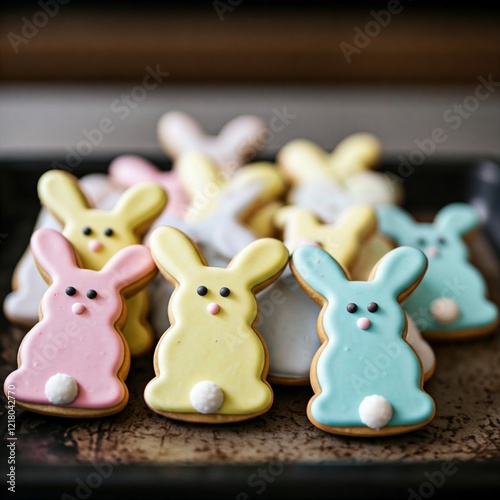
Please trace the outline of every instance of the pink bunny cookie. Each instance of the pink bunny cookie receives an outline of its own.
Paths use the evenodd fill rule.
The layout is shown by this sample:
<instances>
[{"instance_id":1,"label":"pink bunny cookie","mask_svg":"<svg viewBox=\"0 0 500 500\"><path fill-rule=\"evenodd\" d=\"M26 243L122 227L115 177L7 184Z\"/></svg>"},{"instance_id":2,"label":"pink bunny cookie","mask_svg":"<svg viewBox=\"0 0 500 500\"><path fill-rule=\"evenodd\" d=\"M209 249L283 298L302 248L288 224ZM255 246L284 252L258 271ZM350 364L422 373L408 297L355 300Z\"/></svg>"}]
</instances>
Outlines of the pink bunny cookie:
<instances>
[{"instance_id":1,"label":"pink bunny cookie","mask_svg":"<svg viewBox=\"0 0 500 500\"><path fill-rule=\"evenodd\" d=\"M75 177L61 171L52 170L43 174L38 183L38 193L43 204L59 221L63 226L63 235L72 243L79 255L85 268L97 270L101 269L116 252L130 245L140 243L142 237L166 206L167 196L163 188L156 183L148 182L135 185L123 193L111 210L93 209L81 190ZM149 309L147 291L141 291L127 300L127 321L123 332L129 346L132 356L138 356L146 352L152 347L154 336L146 318Z\"/></svg>"},{"instance_id":2,"label":"pink bunny cookie","mask_svg":"<svg viewBox=\"0 0 500 500\"><path fill-rule=\"evenodd\" d=\"M131 187L138 183L150 181L160 184L166 191L169 197L169 202L166 210L174 216L182 220L190 203L175 169L168 171L162 171L157 168L150 162L145 159L135 155L121 155L113 160L109 167L109 173L112 179L125 188Z\"/></svg>"},{"instance_id":3,"label":"pink bunny cookie","mask_svg":"<svg viewBox=\"0 0 500 500\"><path fill-rule=\"evenodd\" d=\"M203 153L210 157L220 168L230 172L241 166L247 161L255 157L263 146L261 135L266 126L260 118L250 115L242 115L228 122L221 130L218 136L207 136L198 123L186 114L176 111L172 111L163 115L160 119L157 126L157 135L165 151L175 160L183 153L190 151L194 151Z\"/></svg>"},{"instance_id":4,"label":"pink bunny cookie","mask_svg":"<svg viewBox=\"0 0 500 500\"><path fill-rule=\"evenodd\" d=\"M266 380L268 369L267 349L255 327L258 311L255 294L277 278L288 261L288 253L285 246L276 239L262 238L252 243L239 252L226 268L208 267L201 253L188 237L175 228L163 227L154 231L150 241L152 254L161 272L176 288L169 303L170 327L161 338L156 348L154 363L156 377L147 385L144 395L146 403L153 411L174 419L196 422L217 423L241 421L263 414L271 407L274 395Z\"/></svg>"},{"instance_id":5,"label":"pink bunny cookie","mask_svg":"<svg viewBox=\"0 0 500 500\"><path fill-rule=\"evenodd\" d=\"M3 309L6 317L13 322L29 328L36 324L39 318L39 305L43 295L47 289L47 285L38 271L34 260L28 245L28 247L16 266L12 279L12 292L5 298ZM79 183L86 196L91 200L93 204L104 209L109 200L117 195L117 191L107 176L103 174L90 174L81 178ZM60 225L57 221L46 209L42 208L34 226L34 230L45 227L60 230Z\"/></svg>"},{"instance_id":6,"label":"pink bunny cookie","mask_svg":"<svg viewBox=\"0 0 500 500\"><path fill-rule=\"evenodd\" d=\"M32 411L66 417L99 417L115 413L123 409L128 400L128 390L124 383L130 364L130 353L120 329L124 322L125 314L123 294L128 295L144 287L157 271L148 249L141 245L132 245L116 253L99 272L78 267L78 258L71 244L57 231L50 229L40 229L34 233L31 242L32 251L41 272L50 285L42 300L40 321L26 334L19 349L18 358L18 368L7 377L4 386L6 394L14 386L18 405Z\"/></svg>"}]
</instances>

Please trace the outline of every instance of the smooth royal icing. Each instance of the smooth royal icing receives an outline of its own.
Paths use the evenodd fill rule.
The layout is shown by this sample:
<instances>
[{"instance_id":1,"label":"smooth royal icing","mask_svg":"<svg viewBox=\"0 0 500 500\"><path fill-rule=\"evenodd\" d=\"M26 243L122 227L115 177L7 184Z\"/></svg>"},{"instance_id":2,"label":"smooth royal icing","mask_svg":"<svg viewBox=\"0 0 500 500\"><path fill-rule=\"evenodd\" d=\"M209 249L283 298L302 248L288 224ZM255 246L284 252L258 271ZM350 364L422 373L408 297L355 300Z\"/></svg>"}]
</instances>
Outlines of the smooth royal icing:
<instances>
[{"instance_id":1,"label":"smooth royal icing","mask_svg":"<svg viewBox=\"0 0 500 500\"><path fill-rule=\"evenodd\" d=\"M54 170L44 173L38 183L38 193L42 202L63 225L62 233L73 245L81 258L83 267L90 269L99 270L118 251L130 245L139 243L142 236L166 207L167 195L162 187L153 182L147 182L136 185L126 190L118 199L113 209L109 210L93 208L80 189L74 177L66 173ZM146 290L127 300L127 322L123 331L132 355L142 354L150 348L153 340L153 334L145 319L148 309L148 300ZM99 249L95 252L96 245L89 242L99 242ZM109 229L113 230L111 236L106 235Z\"/></svg>"},{"instance_id":2,"label":"smooth royal icing","mask_svg":"<svg viewBox=\"0 0 500 500\"><path fill-rule=\"evenodd\" d=\"M459 332L464 336L475 335L477 331L491 331L498 321L498 307L486 298L486 284L482 275L468 260L468 249L463 237L478 227L479 220L477 213L472 206L461 203L453 203L440 210L432 223L419 223L399 207L388 205L378 207L377 212L380 223L380 230L399 244L420 248L427 255L429 262L428 269L422 282L406 302L404 307L419 328L429 337L450 338L446 335Z\"/></svg>"},{"instance_id":3,"label":"smooth royal icing","mask_svg":"<svg viewBox=\"0 0 500 500\"><path fill-rule=\"evenodd\" d=\"M155 272L155 266L148 249L141 245L132 245L120 251L99 271L78 268L74 247L59 232L49 229L40 229L34 233L31 242L32 251L38 264L51 283L41 302L42 319L26 334L20 347L18 356L19 368L10 374L5 381L5 388L13 384L16 388L16 399L25 403L50 404L64 404L74 408L93 409L103 409L115 407L128 395L123 381L127 373L122 373L129 353L117 328L123 314L123 301L120 292ZM71 378L77 386L75 397L69 402L73 385L67 377ZM58 373L65 376L54 378ZM79 303L78 311L73 307Z\"/></svg>"},{"instance_id":4,"label":"smooth royal icing","mask_svg":"<svg viewBox=\"0 0 500 500\"><path fill-rule=\"evenodd\" d=\"M171 111L162 116L157 125L157 134L160 142L167 154L176 159L184 153L190 151L200 152L211 158L223 170L233 170L255 157L265 144L262 135L265 131L265 124L260 118L250 115L242 115L230 121L222 128L217 136L206 135L198 123L186 114L176 111Z\"/></svg>"},{"instance_id":5,"label":"smooth royal icing","mask_svg":"<svg viewBox=\"0 0 500 500\"><path fill-rule=\"evenodd\" d=\"M309 404L309 416L313 423L322 427L335 429L365 426L360 414L360 405L367 396L379 395L386 399L391 406L393 414L386 427L423 425L434 416L434 404L432 398L421 389L422 373L420 361L411 347L404 341L405 317L399 303L425 272L426 258L420 251L407 247L397 248L384 256L374 270L373 280L365 282L349 281L340 265L325 251L317 247L305 246L296 249L292 255L292 268L309 292L324 304L320 315L322 346L316 357L311 369L315 394ZM360 329L356 324L361 317L369 319L370 325L366 330ZM372 313L366 307L372 302L377 302L378 309ZM348 312L347 304L356 304L355 312Z\"/></svg>"},{"instance_id":6,"label":"smooth royal icing","mask_svg":"<svg viewBox=\"0 0 500 500\"><path fill-rule=\"evenodd\" d=\"M197 249L183 233L171 227L163 227L156 230L150 238L151 251L158 266L166 278L178 285L170 301L169 314L172 325L161 338L155 352L155 378L146 387L145 400L153 410L170 414L181 413L197 414L189 397L193 387L201 381L208 381L217 385L223 393L225 399L216 414L223 415L251 416L265 412L272 405L273 395L270 387L265 381L267 374L267 355L265 346L254 327L258 311L254 294L279 274L287 263L288 253L285 246L277 240L263 238L252 243L239 252L226 269L206 266ZM212 302L220 306L220 311L215 315L206 310ZM206 287L206 293L200 294L200 287Z\"/></svg>"}]
</instances>

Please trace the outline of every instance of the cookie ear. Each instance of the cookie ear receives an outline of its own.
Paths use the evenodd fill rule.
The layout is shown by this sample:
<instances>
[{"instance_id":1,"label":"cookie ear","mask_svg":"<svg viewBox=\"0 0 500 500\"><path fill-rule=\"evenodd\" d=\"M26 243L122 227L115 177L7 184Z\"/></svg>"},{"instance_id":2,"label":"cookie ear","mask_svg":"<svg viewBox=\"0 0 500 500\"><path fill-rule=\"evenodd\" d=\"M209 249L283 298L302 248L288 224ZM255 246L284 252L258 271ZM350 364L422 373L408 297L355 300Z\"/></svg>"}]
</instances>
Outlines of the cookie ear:
<instances>
[{"instance_id":1,"label":"cookie ear","mask_svg":"<svg viewBox=\"0 0 500 500\"><path fill-rule=\"evenodd\" d=\"M78 267L78 258L74 249L70 242L59 232L55 230L47 228L42 228L34 232L31 239L31 251L44 279L49 283L53 282L55 279L66 277Z\"/></svg>"},{"instance_id":2,"label":"cookie ear","mask_svg":"<svg viewBox=\"0 0 500 500\"><path fill-rule=\"evenodd\" d=\"M261 289L265 287L266 283L281 272L287 264L289 256L288 251L282 242L276 239L270 238L261 238L248 245L235 256L228 266L228 270L237 275L239 280L245 284L256 293Z\"/></svg>"},{"instance_id":3,"label":"cookie ear","mask_svg":"<svg viewBox=\"0 0 500 500\"><path fill-rule=\"evenodd\" d=\"M402 246L390 251L390 252L383 256L373 269L369 279L375 282L385 289L393 290L401 304L405 299L422 279L427 268L427 259L423 252L416 248L406 246Z\"/></svg>"},{"instance_id":4,"label":"cookie ear","mask_svg":"<svg viewBox=\"0 0 500 500\"><path fill-rule=\"evenodd\" d=\"M479 224L479 217L477 211L470 205L462 203L453 203L441 209L436 216L434 223L438 228L447 231L449 231L459 236L463 236L477 228Z\"/></svg>"},{"instance_id":5,"label":"cookie ear","mask_svg":"<svg viewBox=\"0 0 500 500\"><path fill-rule=\"evenodd\" d=\"M260 200L265 201L277 198L283 194L286 188L285 184L280 174L276 168L275 164L268 162L255 162L246 165L242 168L238 170L230 180L231 185L231 189L238 189L257 182L261 184L262 190Z\"/></svg>"},{"instance_id":6,"label":"cookie ear","mask_svg":"<svg viewBox=\"0 0 500 500\"><path fill-rule=\"evenodd\" d=\"M417 223L414 220L410 215L398 206L388 204L386 205L380 205L376 207L376 211L380 232L381 232L398 243L405 240L405 237L408 232L411 232Z\"/></svg>"},{"instance_id":7,"label":"cookie ear","mask_svg":"<svg viewBox=\"0 0 500 500\"><path fill-rule=\"evenodd\" d=\"M337 178L344 180L353 174L371 169L379 163L382 151L381 143L374 135L366 133L356 133L348 136L338 143L332 154L330 166Z\"/></svg>"},{"instance_id":8,"label":"cookie ear","mask_svg":"<svg viewBox=\"0 0 500 500\"><path fill-rule=\"evenodd\" d=\"M220 191L227 182L229 178L228 173L224 177L224 172L220 171L213 160L205 154L197 151L190 151L180 155L176 163L176 170L183 186L190 198L194 200L199 196L212 200L218 196Z\"/></svg>"},{"instance_id":9,"label":"cookie ear","mask_svg":"<svg viewBox=\"0 0 500 500\"><path fill-rule=\"evenodd\" d=\"M284 175L291 180L292 184L299 184L318 181L319 180L331 179L335 174L328 169L328 158L329 154L320 147L311 141L298 139L291 141L280 150L277 157L280 168Z\"/></svg>"},{"instance_id":10,"label":"cookie ear","mask_svg":"<svg viewBox=\"0 0 500 500\"><path fill-rule=\"evenodd\" d=\"M105 265L100 272L105 273L109 276L109 281L113 283L116 288L120 290L131 286L149 275L155 274L157 270L149 249L143 245L131 245L116 253Z\"/></svg>"},{"instance_id":11,"label":"cookie ear","mask_svg":"<svg viewBox=\"0 0 500 500\"><path fill-rule=\"evenodd\" d=\"M91 208L89 203L79 186L75 176L59 170L52 170L43 174L40 178L38 184L38 195L42 203L55 217L61 223L65 225L71 220L83 211Z\"/></svg>"},{"instance_id":12,"label":"cookie ear","mask_svg":"<svg viewBox=\"0 0 500 500\"><path fill-rule=\"evenodd\" d=\"M152 163L141 157L136 155L120 155L111 162L108 169L110 177L122 186L126 187L130 187L142 182L156 181L157 177L160 172Z\"/></svg>"},{"instance_id":13,"label":"cookie ear","mask_svg":"<svg viewBox=\"0 0 500 500\"><path fill-rule=\"evenodd\" d=\"M349 281L348 277L342 267L329 253L322 249L314 246L306 245L298 248L292 253L291 262L291 267L292 271L301 285L310 291L312 296L317 300L314 295L318 294L322 297L328 300L335 299Z\"/></svg>"},{"instance_id":14,"label":"cookie ear","mask_svg":"<svg viewBox=\"0 0 500 500\"><path fill-rule=\"evenodd\" d=\"M167 279L171 278L179 283L185 278L196 272L206 265L205 259L200 253L194 244L184 233L177 229L169 226L162 226L153 231L150 238L149 243L152 255L161 272Z\"/></svg>"},{"instance_id":15,"label":"cookie ear","mask_svg":"<svg viewBox=\"0 0 500 500\"><path fill-rule=\"evenodd\" d=\"M168 198L166 192L159 184L152 182L144 182L127 189L120 198L113 209L113 213L117 214L126 221L136 232L141 233L145 232L164 209L167 203Z\"/></svg>"},{"instance_id":16,"label":"cookie ear","mask_svg":"<svg viewBox=\"0 0 500 500\"><path fill-rule=\"evenodd\" d=\"M174 159L183 153L192 150L198 149L200 140L204 137L204 133L198 123L185 113L175 111L171 111L163 115L159 120L157 126L157 135L160 143L166 152Z\"/></svg>"},{"instance_id":17,"label":"cookie ear","mask_svg":"<svg viewBox=\"0 0 500 500\"><path fill-rule=\"evenodd\" d=\"M250 158L255 157L257 153L261 150L263 145L260 137L266 126L262 119L253 115L242 115L230 121L224 125L219 134L219 137L223 142L227 149L231 149L236 153L241 150L240 160L245 160L245 157Z\"/></svg>"},{"instance_id":18,"label":"cookie ear","mask_svg":"<svg viewBox=\"0 0 500 500\"><path fill-rule=\"evenodd\" d=\"M315 215L305 208L293 205L289 205L278 210L275 215L273 221L277 228L283 230L283 239L289 248L294 249L299 243L299 239L309 237L317 228L322 226Z\"/></svg>"},{"instance_id":19,"label":"cookie ear","mask_svg":"<svg viewBox=\"0 0 500 500\"><path fill-rule=\"evenodd\" d=\"M359 205L351 208L343 213L336 225L339 229L346 230L346 234L347 234L358 243L364 241L368 236L376 231L377 227L377 219L375 209L368 205Z\"/></svg>"}]
</instances>

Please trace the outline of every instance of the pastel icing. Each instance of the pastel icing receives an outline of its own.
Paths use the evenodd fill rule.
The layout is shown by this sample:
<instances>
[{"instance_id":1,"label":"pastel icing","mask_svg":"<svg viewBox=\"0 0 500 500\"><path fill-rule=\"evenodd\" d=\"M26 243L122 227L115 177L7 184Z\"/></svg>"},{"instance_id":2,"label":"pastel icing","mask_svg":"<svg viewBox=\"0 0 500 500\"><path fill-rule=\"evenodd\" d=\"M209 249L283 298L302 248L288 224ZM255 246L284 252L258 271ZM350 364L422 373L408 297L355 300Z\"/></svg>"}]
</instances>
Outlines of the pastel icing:
<instances>
[{"instance_id":1,"label":"pastel icing","mask_svg":"<svg viewBox=\"0 0 500 500\"><path fill-rule=\"evenodd\" d=\"M10 321L30 327L37 323L39 316L39 305L44 293L48 289L47 285L39 273L29 247L28 247L16 267L13 277L13 290L5 299L3 306L4 313ZM81 178L80 183L81 188L92 202L103 209L110 199L116 196L116 190L106 175L102 174L90 174ZM60 223L43 207L38 216L34 229L45 228L60 230Z\"/></svg>"},{"instance_id":2,"label":"pastel icing","mask_svg":"<svg viewBox=\"0 0 500 500\"><path fill-rule=\"evenodd\" d=\"M159 141L166 153L174 159L178 158L184 153L192 151L202 153L210 158L220 169L233 170L241 166L247 161L255 157L265 144L263 137L266 125L259 117L251 115L242 115L230 121L224 125L217 136L207 135L198 123L187 114L176 111L170 111L162 116L157 125L157 133Z\"/></svg>"},{"instance_id":3,"label":"pastel icing","mask_svg":"<svg viewBox=\"0 0 500 500\"><path fill-rule=\"evenodd\" d=\"M86 414L92 416L108 414L120 410L126 403L129 394L123 380L127 376L130 355L119 328L124 316L122 292L127 289L129 293L143 286L139 281L153 276L157 271L148 249L141 245L132 245L120 251L107 262L100 271L79 268L75 252L71 244L57 231L45 228L36 231L31 240L31 248L37 263L50 285L42 300L40 321L26 334L19 349L18 360L19 368L9 375L4 383L5 391L11 385L16 386L16 399L19 404L27 404L29 409L61 415L59 411L61 404L70 409L89 410ZM67 415L77 416L69 409ZM51 410L52 405L59 408L55 411ZM43 406L30 408L30 404Z\"/></svg>"},{"instance_id":4,"label":"pastel icing","mask_svg":"<svg viewBox=\"0 0 500 500\"><path fill-rule=\"evenodd\" d=\"M479 223L478 215L472 206L461 203L453 203L441 209L432 223L419 223L403 210L395 206L385 205L377 208L381 231L400 245L406 245L419 248L427 255L429 262L428 270L422 282L406 302L404 308L427 337L443 340L452 338L473 336L493 331L498 321L498 307L486 298L487 293L485 280L478 270L468 261L468 248L463 238L477 228Z\"/></svg>"},{"instance_id":5,"label":"pastel icing","mask_svg":"<svg viewBox=\"0 0 500 500\"><path fill-rule=\"evenodd\" d=\"M204 422L207 417L217 417L216 422L242 420L265 413L273 403L273 393L267 381L268 361L266 347L254 326L258 312L255 294L278 276L288 262L288 253L285 246L277 240L262 238L252 243L239 252L226 268L208 267L195 245L181 232L171 226L156 229L150 239L151 252L162 274L177 287L169 303L170 327L160 339L155 352L155 378L147 385L144 395L146 403L155 411L176 419ZM224 395L220 408L207 415L193 406L192 393L194 387L204 380L215 384ZM216 315L207 310L210 304L217 304L220 309Z\"/></svg>"},{"instance_id":6,"label":"pastel icing","mask_svg":"<svg viewBox=\"0 0 500 500\"><path fill-rule=\"evenodd\" d=\"M109 174L111 178L125 188L131 187L142 182L155 182L162 186L168 194L169 199L166 210L174 216L180 219L184 217L189 204L189 200L175 168L167 171L162 171L150 162L140 156L132 155L121 155L116 158L110 163L109 170Z\"/></svg>"},{"instance_id":7,"label":"pastel icing","mask_svg":"<svg viewBox=\"0 0 500 500\"><path fill-rule=\"evenodd\" d=\"M42 175L38 184L38 194L43 204L57 219L63 226L62 234L70 241L77 251L84 268L99 270L120 250L130 245L140 243L142 237L155 220L163 211L167 202L167 194L161 186L153 182L147 182L135 185L124 192L111 210L93 208L79 187L76 178L62 171L52 170ZM153 341L153 333L145 318L149 309L147 291L141 291L138 297L131 297L127 302L127 322L123 332L133 356L142 354L151 348Z\"/></svg>"},{"instance_id":8,"label":"pastel icing","mask_svg":"<svg viewBox=\"0 0 500 500\"><path fill-rule=\"evenodd\" d=\"M329 432L348 434L353 431L359 435L372 435L380 432L376 426L367 425L365 413L361 404L369 396L380 396L390 404L392 416L383 427L384 435L403 432L423 426L434 417L434 403L431 397L422 390L423 376L420 360L404 339L406 332L405 316L400 304L418 283L426 269L426 256L418 250L407 247L396 248L384 256L374 270L372 280L365 282L350 281L337 261L321 248L305 246L296 249L292 255L292 270L308 293L324 306L319 317L318 331L322 341L322 346L316 355L311 370L313 388L315 393L308 406L308 415L312 423ZM357 323L362 317L371 323L367 329L358 328ZM384 414L385 403L377 399L383 405L376 410Z\"/></svg>"}]
</instances>

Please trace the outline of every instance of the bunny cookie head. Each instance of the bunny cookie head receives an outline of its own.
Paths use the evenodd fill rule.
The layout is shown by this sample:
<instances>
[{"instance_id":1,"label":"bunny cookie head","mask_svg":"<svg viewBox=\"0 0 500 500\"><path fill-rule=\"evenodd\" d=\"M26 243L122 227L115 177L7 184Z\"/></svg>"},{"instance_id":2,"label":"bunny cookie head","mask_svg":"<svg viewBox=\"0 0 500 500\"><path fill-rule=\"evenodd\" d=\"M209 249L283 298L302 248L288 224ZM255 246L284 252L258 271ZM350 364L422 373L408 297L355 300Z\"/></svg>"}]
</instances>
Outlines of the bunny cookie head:
<instances>
[{"instance_id":1,"label":"bunny cookie head","mask_svg":"<svg viewBox=\"0 0 500 500\"><path fill-rule=\"evenodd\" d=\"M374 209L368 206L358 206L346 211L335 225L327 225L322 223L310 212L303 208L295 206L288 206L278 211L275 217L275 224L283 230L283 238L290 251L301 245L313 245L321 247L340 262L345 268L349 269L353 266L362 246L376 231L377 222Z\"/></svg>"},{"instance_id":2,"label":"bunny cookie head","mask_svg":"<svg viewBox=\"0 0 500 500\"><path fill-rule=\"evenodd\" d=\"M380 224L380 230L399 244L414 246L423 250L429 260L429 269L422 283L405 304L405 309L428 338L443 340L471 337L488 333L495 329L498 319L498 310L495 304L486 299L486 282L479 272L468 260L468 249L464 239L477 228L479 221L476 211L469 205L461 203L453 203L445 207L438 212L433 223L418 223L405 212L394 206L381 206L377 208Z\"/></svg>"},{"instance_id":3,"label":"bunny cookie head","mask_svg":"<svg viewBox=\"0 0 500 500\"><path fill-rule=\"evenodd\" d=\"M323 308L319 318L318 331L323 344L313 360L311 379L315 395L308 405L308 416L313 423L328 432L363 436L396 434L416 429L428 423L434 417L434 402L422 389L423 379L421 363L412 348L404 341L407 325L400 303L415 289L425 273L427 261L423 253L414 248L404 247L393 250L383 257L373 271L371 280L364 282L350 281L339 264L322 249L310 246L297 248L292 256L292 270L302 286Z\"/></svg>"},{"instance_id":4,"label":"bunny cookie head","mask_svg":"<svg viewBox=\"0 0 500 500\"><path fill-rule=\"evenodd\" d=\"M228 122L221 130L218 136L209 136L201 129L200 125L187 115L176 111L165 113L160 119L157 126L157 134L160 142L164 149L173 159L177 159L181 154L190 151L202 152L212 159L219 168L227 170L232 170L239 167L254 157L263 148L262 134L265 129L265 124L260 118L250 115L242 115Z\"/></svg>"},{"instance_id":5,"label":"bunny cookie head","mask_svg":"<svg viewBox=\"0 0 500 500\"><path fill-rule=\"evenodd\" d=\"M109 166L109 176L120 185L126 188L131 187L142 182L155 182L164 188L167 193L169 198L167 211L179 219L183 218L188 207L189 201L178 175L174 169L167 171L162 171L150 162L140 156L132 155L121 155L114 159Z\"/></svg>"},{"instance_id":6,"label":"bunny cookie head","mask_svg":"<svg viewBox=\"0 0 500 500\"><path fill-rule=\"evenodd\" d=\"M381 153L381 146L379 142L372 134L358 133L349 136L339 143L333 152L329 154L313 142L306 140L293 140L284 146L278 155L278 163L285 176L294 184L331 180L342 184L346 178L356 173L365 171L373 168L378 164Z\"/></svg>"},{"instance_id":7,"label":"bunny cookie head","mask_svg":"<svg viewBox=\"0 0 500 500\"><path fill-rule=\"evenodd\" d=\"M270 408L273 398L272 391L266 380L268 369L268 353L255 327L258 312L255 294L279 276L288 261L288 253L285 246L277 240L265 238L253 242L238 253L226 269L206 266L204 259L190 239L178 230L170 227L156 229L150 240L152 254L163 275L177 286L169 303L170 328L160 340L155 353L155 377L145 389L145 401L154 411L172 418L190 421L216 423L240 421L262 414Z\"/></svg>"},{"instance_id":8,"label":"bunny cookie head","mask_svg":"<svg viewBox=\"0 0 500 500\"><path fill-rule=\"evenodd\" d=\"M135 293L152 279L157 271L148 249L141 245L132 245L114 255L100 271L78 268L78 258L71 244L57 231L50 229L40 229L34 233L31 242L32 252L41 272L50 285L42 300L41 307L41 320L26 335L20 347L18 358L19 368L8 376L4 386L16 385L16 398L20 405L34 411L62 416L103 416L121 411L128 399L128 392L123 382L128 372L130 361L128 348L119 330L124 318L123 294Z\"/></svg>"},{"instance_id":9,"label":"bunny cookie head","mask_svg":"<svg viewBox=\"0 0 500 500\"><path fill-rule=\"evenodd\" d=\"M64 172L54 170L45 173L39 180L38 189L39 196L43 204L59 221L64 226L63 233L71 242L79 253L84 267L92 269L99 269L119 250L129 245L139 243L141 237L163 210L167 202L167 195L159 185L151 182L139 184L127 190L120 198L112 210L92 209L79 187L76 178Z\"/></svg>"}]
</instances>

